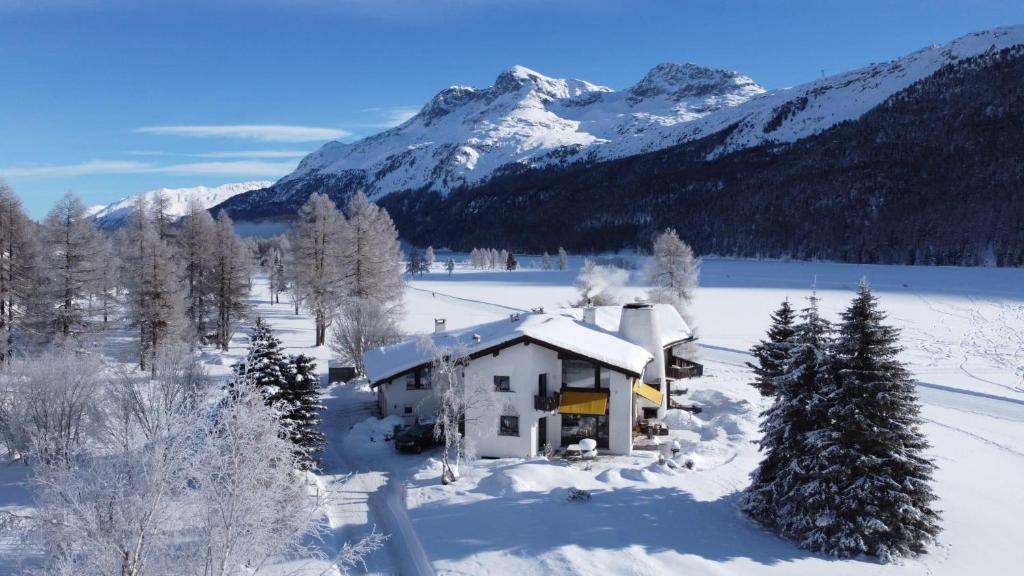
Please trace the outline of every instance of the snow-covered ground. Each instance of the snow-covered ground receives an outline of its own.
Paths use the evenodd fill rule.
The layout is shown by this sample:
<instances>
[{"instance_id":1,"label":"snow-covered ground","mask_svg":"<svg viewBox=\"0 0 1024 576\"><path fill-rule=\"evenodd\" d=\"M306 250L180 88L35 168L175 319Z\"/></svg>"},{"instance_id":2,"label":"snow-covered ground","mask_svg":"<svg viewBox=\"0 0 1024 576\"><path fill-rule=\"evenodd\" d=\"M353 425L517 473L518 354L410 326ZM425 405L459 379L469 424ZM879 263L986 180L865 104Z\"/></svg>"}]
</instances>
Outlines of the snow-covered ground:
<instances>
[{"instance_id":1,"label":"snow-covered ground","mask_svg":"<svg viewBox=\"0 0 1024 576\"><path fill-rule=\"evenodd\" d=\"M1024 270L864 266L823 263L756 262L712 259L704 262L701 284L693 310L701 340L705 378L689 381L689 399L706 407L699 416L670 412L672 433L694 464L693 471L660 467L652 453L601 458L588 469L554 460L492 460L473 463L455 486L441 487L438 454L398 455L384 437L393 423L369 419L374 395L363 385L330 385L326 390L324 424L329 444L319 482L332 532L324 543L325 553L376 528L393 536L367 563L370 573L509 574L874 574L941 575L1013 573L1024 561L1017 528L1024 513L1024 381ZM860 277L868 276L894 324L903 329L905 358L919 379L927 431L939 469L935 481L946 528L930 554L895 565L880 565L869 560L839 561L809 554L751 525L736 510L737 496L758 459L756 448L758 413L765 405L749 385L745 350L764 333L769 313L787 296L799 307L815 283L825 312L832 316L846 306ZM451 277L439 270L411 281L407 294L405 328L412 333L433 330L433 319L444 317L453 328L506 317L510 312L540 306L553 311L573 298L575 270L473 271L459 267ZM313 322L286 304L267 305L265 282L258 280L254 297L255 312L269 320L291 353L313 354L325 376L330 349L313 347ZM0 510L31 510L24 466L0 465ZM222 379L245 350L244 334L239 332L229 353L206 352L210 373ZM18 573L17 550L0 540L0 573ZM104 350L112 359L126 359L128 334L112 333ZM565 496L569 486L591 490L591 502L570 504ZM645 288L637 283L622 290L626 300L642 294ZM327 566L316 563L304 565L302 573L319 574Z\"/></svg>"},{"instance_id":2,"label":"snow-covered ground","mask_svg":"<svg viewBox=\"0 0 1024 576\"><path fill-rule=\"evenodd\" d=\"M1009 574L1024 562L1014 527L1024 511L1020 490L1024 461L1024 270L842 265L829 263L761 262L710 259L705 261L694 310L707 375L690 383L690 398L708 408L697 417L673 411L670 424L686 455L697 463L693 472L663 468L649 455L600 459L590 470L556 461L485 461L475 466L458 486L441 487L437 462L428 462L410 479L410 512L428 555L439 573L476 574L608 573L659 574ZM935 479L946 528L931 553L896 565L880 565L870 560L838 561L810 554L749 524L736 510L737 493L758 461L756 425L763 401L747 384L746 349L764 334L769 313L787 296L799 307L815 284L825 312L833 317L846 306L862 275L870 280L893 324L903 329L904 357L919 380L927 431L939 469ZM525 270L432 274L412 282L407 323L410 330L429 331L434 316L446 316L452 328L507 315L507 308L558 307L572 298L574 272ZM590 503L569 503L565 496L569 486L592 490ZM642 295L644 288L635 284L622 291L625 298Z\"/></svg>"}]
</instances>

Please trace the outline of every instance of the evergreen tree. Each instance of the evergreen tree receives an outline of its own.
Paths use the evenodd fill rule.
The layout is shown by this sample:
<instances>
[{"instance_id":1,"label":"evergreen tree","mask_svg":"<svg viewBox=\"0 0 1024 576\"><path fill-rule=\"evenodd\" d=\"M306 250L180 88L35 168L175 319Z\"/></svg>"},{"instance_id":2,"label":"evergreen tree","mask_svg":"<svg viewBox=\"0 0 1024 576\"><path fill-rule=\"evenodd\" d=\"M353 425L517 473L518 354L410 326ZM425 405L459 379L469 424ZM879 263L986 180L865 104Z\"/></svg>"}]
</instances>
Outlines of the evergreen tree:
<instances>
[{"instance_id":1,"label":"evergreen tree","mask_svg":"<svg viewBox=\"0 0 1024 576\"><path fill-rule=\"evenodd\" d=\"M286 375L286 383L281 395L281 401L287 407L282 419L288 431L289 438L299 449L300 456L307 467L312 467L316 460L316 455L324 448L325 438L319 428L321 412L325 409L321 399L319 376L316 371L316 364L313 358L300 354L289 358L289 369Z\"/></svg>"},{"instance_id":2,"label":"evergreen tree","mask_svg":"<svg viewBox=\"0 0 1024 576\"><path fill-rule=\"evenodd\" d=\"M923 551L939 532L939 513L931 507L936 497L930 485L935 465L923 455L929 444L920 429L920 408L911 376L899 359L899 331L885 323L886 316L864 280L855 298L843 314L835 347L838 368L836 377L821 393L814 412L821 415L818 428L806 436L813 449L810 456L794 464L807 477L792 489L779 529L808 549L843 557L869 553L887 561Z\"/></svg>"},{"instance_id":3,"label":"evergreen tree","mask_svg":"<svg viewBox=\"0 0 1024 576\"><path fill-rule=\"evenodd\" d=\"M505 263L505 267L507 271L515 271L518 267L518 262L514 255L510 251L506 257Z\"/></svg>"},{"instance_id":4,"label":"evergreen tree","mask_svg":"<svg viewBox=\"0 0 1024 576\"><path fill-rule=\"evenodd\" d=\"M416 275L421 275L424 271L425 267L425 263L421 254L418 248L414 247L411 250L406 266L406 273L411 276Z\"/></svg>"},{"instance_id":5,"label":"evergreen tree","mask_svg":"<svg viewBox=\"0 0 1024 576\"><path fill-rule=\"evenodd\" d=\"M820 316L817 296L811 295L808 307L801 311L800 322L793 328L792 345L773 384L777 391L775 402L762 415L760 449L764 457L751 476L752 482L745 492L742 507L748 515L768 528L779 529L781 511L796 480L793 464L805 458L810 448L804 435L817 427L811 401L831 382L834 371L830 354L833 330L831 324Z\"/></svg>"},{"instance_id":6,"label":"evergreen tree","mask_svg":"<svg viewBox=\"0 0 1024 576\"><path fill-rule=\"evenodd\" d=\"M777 310L771 314L771 325L767 332L768 340L762 340L751 348L751 353L757 361L756 364L747 361L746 365L754 371L755 380L751 385L758 389L762 396L774 396L776 392L775 379L782 375L789 350L793 344L791 340L795 333L794 326L796 314L786 298Z\"/></svg>"},{"instance_id":7,"label":"evergreen tree","mask_svg":"<svg viewBox=\"0 0 1024 576\"><path fill-rule=\"evenodd\" d=\"M448 275L450 278L455 268L455 262L453 258L449 257L445 264L445 268L448 273Z\"/></svg>"},{"instance_id":8,"label":"evergreen tree","mask_svg":"<svg viewBox=\"0 0 1024 576\"><path fill-rule=\"evenodd\" d=\"M304 355L285 357L280 339L275 336L270 326L261 318L257 318L250 339L250 347L246 359L233 365L234 378L228 382L228 389L232 394L236 389L236 385L244 379L247 385L259 390L267 405L273 408L280 418L289 440L295 443L297 452L308 467L312 467L315 462L315 454L323 448L324 436L319 430L320 413L323 409L320 393L319 377L316 371L316 363L311 357Z\"/></svg>"},{"instance_id":9,"label":"evergreen tree","mask_svg":"<svg viewBox=\"0 0 1024 576\"><path fill-rule=\"evenodd\" d=\"M288 376L291 369L282 350L282 343L274 334L268 323L261 318L257 318L250 338L249 349L246 359L237 363L232 367L235 377L229 384L229 388L233 388L237 380L245 378L256 388L260 390L269 405L276 405L280 403L288 383ZM282 406L282 411L287 409Z\"/></svg>"}]
</instances>

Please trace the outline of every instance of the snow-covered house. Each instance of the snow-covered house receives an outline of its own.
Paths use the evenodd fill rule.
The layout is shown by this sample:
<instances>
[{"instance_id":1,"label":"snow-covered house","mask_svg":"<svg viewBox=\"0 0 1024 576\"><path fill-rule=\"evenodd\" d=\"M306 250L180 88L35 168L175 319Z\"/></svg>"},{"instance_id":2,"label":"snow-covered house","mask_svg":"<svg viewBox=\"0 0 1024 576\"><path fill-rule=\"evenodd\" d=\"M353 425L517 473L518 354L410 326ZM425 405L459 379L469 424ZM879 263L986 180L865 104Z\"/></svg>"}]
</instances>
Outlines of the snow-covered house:
<instances>
[{"instance_id":1,"label":"snow-covered house","mask_svg":"<svg viewBox=\"0 0 1024 576\"><path fill-rule=\"evenodd\" d=\"M510 315L508 319L447 332L440 320L433 334L370 350L363 356L368 377L377 391L381 415L401 415L411 421L436 414L439 405L431 370L438 349L457 354L465 359L462 375L466 397L487 398L487 402L466 402L465 435L481 457L531 457L548 445L557 449L591 437L602 451L625 455L632 451L634 428L640 420L663 417L669 403L669 380L691 376L700 366L680 357L682 345L693 340L692 332L674 308L663 304L633 303L624 305L568 310L555 313L536 312Z\"/></svg>"}]
</instances>

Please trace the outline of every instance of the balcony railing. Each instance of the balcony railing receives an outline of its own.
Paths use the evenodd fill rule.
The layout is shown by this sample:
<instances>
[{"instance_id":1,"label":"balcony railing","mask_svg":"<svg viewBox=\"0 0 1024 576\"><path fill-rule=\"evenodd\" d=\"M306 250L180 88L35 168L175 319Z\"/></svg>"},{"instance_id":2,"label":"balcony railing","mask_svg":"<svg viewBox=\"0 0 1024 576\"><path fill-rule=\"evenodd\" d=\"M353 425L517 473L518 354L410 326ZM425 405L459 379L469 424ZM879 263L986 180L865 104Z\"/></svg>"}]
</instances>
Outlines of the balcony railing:
<instances>
[{"instance_id":1,"label":"balcony railing","mask_svg":"<svg viewBox=\"0 0 1024 576\"><path fill-rule=\"evenodd\" d=\"M666 368L666 376L674 380L699 377L703 375L703 365L681 358L673 358L671 363Z\"/></svg>"},{"instance_id":2,"label":"balcony railing","mask_svg":"<svg viewBox=\"0 0 1024 576\"><path fill-rule=\"evenodd\" d=\"M559 409L560 401L560 397L557 393L553 395L534 395L534 405L536 410L546 412L555 411Z\"/></svg>"}]
</instances>

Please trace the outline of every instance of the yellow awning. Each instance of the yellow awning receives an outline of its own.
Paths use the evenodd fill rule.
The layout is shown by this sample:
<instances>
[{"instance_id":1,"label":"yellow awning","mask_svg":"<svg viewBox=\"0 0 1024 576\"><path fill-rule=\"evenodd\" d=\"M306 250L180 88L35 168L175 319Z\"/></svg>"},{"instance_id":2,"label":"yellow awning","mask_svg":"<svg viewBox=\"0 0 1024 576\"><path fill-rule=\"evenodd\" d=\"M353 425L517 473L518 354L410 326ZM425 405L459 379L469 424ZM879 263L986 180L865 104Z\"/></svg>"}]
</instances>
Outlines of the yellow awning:
<instances>
[{"instance_id":1,"label":"yellow awning","mask_svg":"<svg viewBox=\"0 0 1024 576\"><path fill-rule=\"evenodd\" d=\"M634 380L633 391L634 393L643 397L653 402L659 406L661 406L663 397L662 392L648 385L643 383L639 380Z\"/></svg>"},{"instance_id":2,"label":"yellow awning","mask_svg":"<svg viewBox=\"0 0 1024 576\"><path fill-rule=\"evenodd\" d=\"M604 415L607 413L609 395L605 392L595 392L571 390L562 390L560 401L559 412L563 414Z\"/></svg>"}]
</instances>

